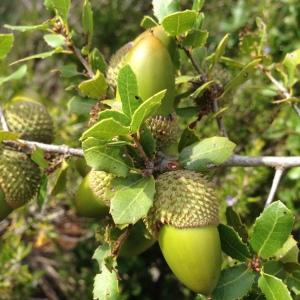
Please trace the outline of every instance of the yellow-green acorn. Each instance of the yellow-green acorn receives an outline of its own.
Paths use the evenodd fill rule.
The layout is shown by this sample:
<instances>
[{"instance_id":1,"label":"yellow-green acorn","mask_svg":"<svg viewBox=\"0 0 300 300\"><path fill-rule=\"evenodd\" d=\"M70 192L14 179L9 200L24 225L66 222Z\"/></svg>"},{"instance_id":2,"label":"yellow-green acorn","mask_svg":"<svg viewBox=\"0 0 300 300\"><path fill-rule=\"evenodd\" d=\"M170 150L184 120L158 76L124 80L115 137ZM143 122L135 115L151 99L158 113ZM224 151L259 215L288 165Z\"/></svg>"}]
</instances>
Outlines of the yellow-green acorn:
<instances>
[{"instance_id":1,"label":"yellow-green acorn","mask_svg":"<svg viewBox=\"0 0 300 300\"><path fill-rule=\"evenodd\" d=\"M51 143L53 140L54 133L52 120L45 106L37 102L31 101L18 101L13 103L6 107L4 111L4 115L5 119L10 131L20 133L20 138L25 140L29 140L46 143Z\"/></svg>"},{"instance_id":2,"label":"yellow-green acorn","mask_svg":"<svg viewBox=\"0 0 300 300\"><path fill-rule=\"evenodd\" d=\"M86 177L83 180L78 188L74 203L78 214L85 217L99 218L103 217L108 214L109 210L109 202L110 200L109 195L112 191L110 190L112 189L111 182L114 177L112 174L101 171L90 171Z\"/></svg>"},{"instance_id":3,"label":"yellow-green acorn","mask_svg":"<svg viewBox=\"0 0 300 300\"><path fill-rule=\"evenodd\" d=\"M113 181L116 175L102 171L96 171L92 170L82 181L78 189L75 199L75 206L78 214L85 217L98 218L100 219L108 215L109 211L110 200L114 194ZM139 222L133 226L127 238L121 247L119 255L124 257L135 256L140 254L152 246L155 242L155 240L146 236L148 232L142 222Z\"/></svg>"},{"instance_id":4,"label":"yellow-green acorn","mask_svg":"<svg viewBox=\"0 0 300 300\"><path fill-rule=\"evenodd\" d=\"M150 118L146 121L146 125L150 130L152 134L156 141L158 150L161 150L175 143L177 143L177 141L179 137L180 130L178 122L175 114L169 114L168 116L164 116L158 115Z\"/></svg>"},{"instance_id":5,"label":"yellow-green acorn","mask_svg":"<svg viewBox=\"0 0 300 300\"><path fill-rule=\"evenodd\" d=\"M40 185L41 179L41 172L38 166L25 154L1 146L0 149L0 221L4 219L11 211L22 206L31 200L36 195Z\"/></svg>"},{"instance_id":6,"label":"yellow-green acorn","mask_svg":"<svg viewBox=\"0 0 300 300\"><path fill-rule=\"evenodd\" d=\"M220 240L217 226L219 222L218 215L218 204L213 188L207 180L200 174L192 171L184 170L176 170L159 175L156 181L156 193L154 203L145 221L148 229L153 235L158 237L159 244L166 261L175 275L182 283L195 292L206 295L210 295L217 284L221 269L221 264L222 260L221 251Z\"/></svg>"},{"instance_id":7,"label":"yellow-green acorn","mask_svg":"<svg viewBox=\"0 0 300 300\"><path fill-rule=\"evenodd\" d=\"M150 30L145 32L140 35L133 41L120 48L112 58L110 62L106 76L106 78L113 92L116 88L117 84L117 79L119 71L124 65L129 64L135 73L137 80L139 97L144 101L152 96L162 90L167 90L166 95L162 101L162 105L157 113L166 116L173 111L173 107L175 92L175 69L168 48L170 44L168 41L169 38L161 30ZM116 97L119 101L119 95L117 90Z\"/></svg>"}]
</instances>

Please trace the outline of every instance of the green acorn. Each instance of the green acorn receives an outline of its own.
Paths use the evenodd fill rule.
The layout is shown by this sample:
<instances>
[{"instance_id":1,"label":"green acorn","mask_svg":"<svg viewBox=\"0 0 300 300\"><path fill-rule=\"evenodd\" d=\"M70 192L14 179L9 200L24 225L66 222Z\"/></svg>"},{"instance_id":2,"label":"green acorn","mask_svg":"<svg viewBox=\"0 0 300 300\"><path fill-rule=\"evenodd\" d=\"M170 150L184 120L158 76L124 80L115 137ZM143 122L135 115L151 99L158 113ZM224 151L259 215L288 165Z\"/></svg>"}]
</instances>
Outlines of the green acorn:
<instances>
[{"instance_id":1,"label":"green acorn","mask_svg":"<svg viewBox=\"0 0 300 300\"><path fill-rule=\"evenodd\" d=\"M114 177L112 174L101 171L90 171L86 177L82 181L77 191L74 204L76 208L77 213L82 216L95 218L97 217L101 218L108 214L109 208L110 199L109 195L112 191L112 180Z\"/></svg>"},{"instance_id":2,"label":"green acorn","mask_svg":"<svg viewBox=\"0 0 300 300\"><path fill-rule=\"evenodd\" d=\"M28 202L37 194L41 180L41 172L38 166L25 154L6 148L3 145L0 149L0 221L4 219L13 210L22 206Z\"/></svg>"},{"instance_id":3,"label":"green acorn","mask_svg":"<svg viewBox=\"0 0 300 300\"><path fill-rule=\"evenodd\" d=\"M150 210L148 215L145 221L148 229L154 236L158 237L160 247L168 265L179 280L189 288L195 292L206 295L210 295L217 283L220 274L222 262L220 240L217 226L219 222L218 215L218 203L213 188L205 178L200 174L192 171L184 170L177 170L159 175L156 181L156 193L153 206Z\"/></svg>"},{"instance_id":4,"label":"green acorn","mask_svg":"<svg viewBox=\"0 0 300 300\"><path fill-rule=\"evenodd\" d=\"M46 143L52 143L54 135L53 123L51 118L44 105L33 101L18 101L12 104L11 104L5 108L4 112L4 116L7 124L10 130L14 132L20 133L20 138L25 140L29 140Z\"/></svg>"},{"instance_id":5,"label":"green acorn","mask_svg":"<svg viewBox=\"0 0 300 300\"><path fill-rule=\"evenodd\" d=\"M175 143L177 143L177 141L179 137L180 130L178 122L175 114L169 114L168 116L164 116L158 115L150 118L146 121L146 125L150 130L153 136L156 139L157 147L160 151L161 150Z\"/></svg>"},{"instance_id":6,"label":"green acorn","mask_svg":"<svg viewBox=\"0 0 300 300\"><path fill-rule=\"evenodd\" d=\"M116 178L113 174L102 171L95 171L93 170L84 178L78 189L75 199L75 205L77 213L81 216L100 219L108 215L109 212L110 200L114 194L113 181ZM155 240L146 236L148 232L142 222L139 222L133 226L127 238L121 247L119 255L123 257L137 256L152 246L155 242Z\"/></svg>"}]
</instances>

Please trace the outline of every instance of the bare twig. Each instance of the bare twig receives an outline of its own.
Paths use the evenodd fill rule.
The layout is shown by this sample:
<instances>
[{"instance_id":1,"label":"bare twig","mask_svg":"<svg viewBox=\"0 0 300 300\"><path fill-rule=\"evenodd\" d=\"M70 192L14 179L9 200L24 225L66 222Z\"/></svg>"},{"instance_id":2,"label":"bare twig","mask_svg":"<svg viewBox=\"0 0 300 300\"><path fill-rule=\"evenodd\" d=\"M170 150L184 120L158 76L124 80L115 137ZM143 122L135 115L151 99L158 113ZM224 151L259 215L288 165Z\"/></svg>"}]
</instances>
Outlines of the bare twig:
<instances>
[{"instance_id":1,"label":"bare twig","mask_svg":"<svg viewBox=\"0 0 300 300\"><path fill-rule=\"evenodd\" d=\"M88 75L90 78L94 77L94 73L89 64L86 60L81 54L80 50L71 42L68 46L76 56L79 60L86 70Z\"/></svg>"},{"instance_id":2,"label":"bare twig","mask_svg":"<svg viewBox=\"0 0 300 300\"><path fill-rule=\"evenodd\" d=\"M216 118L219 130L221 135L226 137L228 136L226 130L223 119L220 115L217 115ZM217 99L213 99L213 112L216 113L219 111L218 102L218 100Z\"/></svg>"},{"instance_id":3,"label":"bare twig","mask_svg":"<svg viewBox=\"0 0 300 300\"><path fill-rule=\"evenodd\" d=\"M192 64L196 70L200 75L204 75L204 72L203 72L198 64L195 59L190 50L184 47L181 47L184 51L190 60Z\"/></svg>"},{"instance_id":4,"label":"bare twig","mask_svg":"<svg viewBox=\"0 0 300 300\"><path fill-rule=\"evenodd\" d=\"M21 152L29 151L33 151L37 148L44 150L45 152L62 154L70 156L76 156L83 157L84 155L83 150L78 148L71 148L65 145L57 145L47 144L31 141L23 140L19 139L21 140L12 141L8 141L6 140L2 143L13 148Z\"/></svg>"},{"instance_id":5,"label":"bare twig","mask_svg":"<svg viewBox=\"0 0 300 300\"><path fill-rule=\"evenodd\" d=\"M265 206L266 207L271 204L274 199L275 195L279 185L281 179L284 171L284 168L279 167L277 168L276 169L275 174L273 180L270 192L266 201Z\"/></svg>"}]
</instances>

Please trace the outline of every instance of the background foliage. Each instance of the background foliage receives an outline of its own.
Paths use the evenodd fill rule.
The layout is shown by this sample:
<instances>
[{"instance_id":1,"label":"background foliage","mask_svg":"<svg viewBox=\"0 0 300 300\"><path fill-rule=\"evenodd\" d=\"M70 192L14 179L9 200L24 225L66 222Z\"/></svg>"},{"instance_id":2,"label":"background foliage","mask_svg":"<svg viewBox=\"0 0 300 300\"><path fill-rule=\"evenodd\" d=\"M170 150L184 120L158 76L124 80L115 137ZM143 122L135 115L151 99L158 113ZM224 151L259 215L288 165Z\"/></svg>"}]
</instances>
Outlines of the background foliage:
<instances>
[{"instance_id":1,"label":"background foliage","mask_svg":"<svg viewBox=\"0 0 300 300\"><path fill-rule=\"evenodd\" d=\"M90 259L98 245L93 236L99 230L97 222L79 218L75 214L72 200L82 177L79 173L81 164L80 158L66 161L49 179L47 203L41 207L37 201L14 212L8 219L0 223L0 299L92 299L93 281L98 269L97 262ZM205 3L202 10L205 14L204 27L209 33L207 46L197 53L200 59L213 51L226 33L230 33L225 52L226 56L245 63L255 56L262 34L264 43L262 50L268 65L282 61L286 54L299 48L300 3L296 0L266 0L262 1L250 0L212 0ZM236 151L245 155L299 155L300 119L287 103L274 104L278 92L265 76L258 70L253 73L250 80L223 98L224 120L230 139L238 145ZM15 97L33 97L46 105L54 119L57 130L55 143L80 147L79 138L87 124L88 114L81 114L68 103L72 94L64 89L72 83L69 78L60 74L59 70L67 72L63 66L77 63L70 57L56 55L46 60L32 60L27 63L27 75L21 80L7 82L0 86L1 104ZM194 294L180 285L170 272L156 245L140 256L130 259L119 259L122 295L120 299L199 299ZM222 204L222 216L225 223L225 211L228 204L233 205L250 232L255 231L253 224L262 211L272 182L273 172L266 168L246 168L235 167L218 169L210 174L217 187L217 191ZM103 54L107 62L114 51L144 30L139 25L144 15L152 15L151 1L125 0L91 1L94 13L94 30L93 43ZM43 6L43 1L3 0L0 7L0 23L1 33L8 33L3 24L19 25L39 24L49 17L50 13ZM9 66L9 63L30 55L49 50L42 37L41 32L16 33L13 48L5 62L0 62L0 74L3 78L16 70L18 66ZM300 191L300 167L288 171L279 188L277 196L296 216L292 234L297 242L300 237ZM69 22L76 32L74 39L78 45L83 45L81 18L82 1L73 0ZM197 126L197 134L201 139L219 134L213 117L204 115ZM222 84L236 76L237 70L225 62L221 62L214 68L212 77ZM186 58L182 57L184 74L192 74L194 70ZM234 260L228 257L224 264L233 268L244 268L243 265L234 267ZM295 278L291 278L289 282L293 288L293 296L299 295L300 288L291 283ZM274 264L268 267L276 274L281 272L280 266ZM190 7L190 1L182 1L182 8ZM299 82L294 85L295 95L299 94ZM245 280L256 280L247 272ZM251 291L247 299L255 299ZM264 285L265 276L259 284ZM240 270L232 270L239 275Z\"/></svg>"}]
</instances>

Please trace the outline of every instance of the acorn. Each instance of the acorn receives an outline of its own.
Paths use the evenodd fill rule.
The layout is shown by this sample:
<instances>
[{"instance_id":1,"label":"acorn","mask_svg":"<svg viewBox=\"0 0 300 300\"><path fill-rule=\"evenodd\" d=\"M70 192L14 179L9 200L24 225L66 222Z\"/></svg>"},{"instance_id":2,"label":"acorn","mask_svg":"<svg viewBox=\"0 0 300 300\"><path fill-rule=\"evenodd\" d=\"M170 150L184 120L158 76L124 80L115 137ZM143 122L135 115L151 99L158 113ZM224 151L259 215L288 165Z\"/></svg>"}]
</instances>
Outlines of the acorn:
<instances>
[{"instance_id":1,"label":"acorn","mask_svg":"<svg viewBox=\"0 0 300 300\"><path fill-rule=\"evenodd\" d=\"M84 178L78 189L75 199L75 205L77 213L81 216L86 217L102 219L109 214L109 210L110 200L114 194L113 181L115 177L114 175L106 172L93 170ZM150 237L148 232L142 222L139 222L131 228L129 235L121 247L119 255L123 257L137 256L148 249L155 243L154 239Z\"/></svg>"},{"instance_id":2,"label":"acorn","mask_svg":"<svg viewBox=\"0 0 300 300\"><path fill-rule=\"evenodd\" d=\"M37 102L31 101L18 101L11 104L5 108L4 113L4 117L8 126L10 131L16 132L20 134L20 139L35 141L45 143L52 143L54 136L53 122L45 106Z\"/></svg>"},{"instance_id":3,"label":"acorn","mask_svg":"<svg viewBox=\"0 0 300 300\"><path fill-rule=\"evenodd\" d=\"M86 217L97 218L97 217L101 218L107 215L109 211L109 205L110 199L108 195L111 193L112 186L111 184L114 177L112 174L101 171L97 171L91 170L88 174L82 181L77 191L74 203L78 215Z\"/></svg>"},{"instance_id":4,"label":"acorn","mask_svg":"<svg viewBox=\"0 0 300 300\"><path fill-rule=\"evenodd\" d=\"M1 146L0 149L0 221L4 219L9 213L27 203L37 194L41 181L41 172L37 164L36 164L25 154Z\"/></svg>"},{"instance_id":5,"label":"acorn","mask_svg":"<svg viewBox=\"0 0 300 300\"><path fill-rule=\"evenodd\" d=\"M145 220L146 226L152 235L158 238L159 244L163 255L168 265L175 275L182 283L195 292L210 296L217 283L221 270L222 258L220 240L217 226L219 222L218 213L218 202L215 195L214 189L208 181L200 174L192 171L184 170L177 170L158 175L156 182L156 192L153 206L150 210Z\"/></svg>"},{"instance_id":6,"label":"acorn","mask_svg":"<svg viewBox=\"0 0 300 300\"><path fill-rule=\"evenodd\" d=\"M180 128L175 114L174 113L172 114L167 115L169 116L164 116L158 115L150 118L146 121L146 125L150 130L152 134L156 141L157 148L158 150L162 150L171 145L177 143L177 141L179 137L180 132Z\"/></svg>"},{"instance_id":7,"label":"acorn","mask_svg":"<svg viewBox=\"0 0 300 300\"><path fill-rule=\"evenodd\" d=\"M175 95L175 68L170 54L167 47L169 47L168 37L165 33L158 34L154 34L155 30L148 30L141 34L133 41L128 43L118 50L111 60L109 64L108 70L106 75L108 84L113 92L117 87L117 80L119 71L124 65L129 64L136 75L137 80L139 97L144 101L160 91L167 89L166 95L162 101L161 107L157 113L166 116L173 111L173 106ZM116 91L116 99L120 101L120 97L118 91Z\"/></svg>"}]
</instances>

